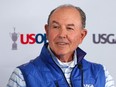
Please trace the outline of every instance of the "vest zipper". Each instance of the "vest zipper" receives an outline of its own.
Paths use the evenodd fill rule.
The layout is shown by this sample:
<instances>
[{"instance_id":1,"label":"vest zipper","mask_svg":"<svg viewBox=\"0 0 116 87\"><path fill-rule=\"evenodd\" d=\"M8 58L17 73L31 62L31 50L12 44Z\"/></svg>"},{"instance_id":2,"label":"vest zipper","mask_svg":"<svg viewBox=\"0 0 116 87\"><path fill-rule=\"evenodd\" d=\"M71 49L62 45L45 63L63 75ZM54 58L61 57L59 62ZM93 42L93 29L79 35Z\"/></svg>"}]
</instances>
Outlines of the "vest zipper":
<instances>
[{"instance_id":1,"label":"vest zipper","mask_svg":"<svg viewBox=\"0 0 116 87\"><path fill-rule=\"evenodd\" d=\"M70 87L68 82L67 81L65 76L61 68L56 64L61 71L64 78L68 86L69 87ZM58 82L56 83L58 84ZM58 87L59 87L60 86L58 86ZM72 87L72 86L71 85L71 87Z\"/></svg>"},{"instance_id":2,"label":"vest zipper","mask_svg":"<svg viewBox=\"0 0 116 87\"><path fill-rule=\"evenodd\" d=\"M74 68L73 68L71 73L70 78L71 87L73 87L72 82L72 73L75 67L78 67L81 73L81 87L84 87L83 82L83 71L82 67L83 66L79 67L79 64L76 64Z\"/></svg>"},{"instance_id":3,"label":"vest zipper","mask_svg":"<svg viewBox=\"0 0 116 87\"><path fill-rule=\"evenodd\" d=\"M53 61L60 70L66 82L68 87L70 87L70 85L69 85L63 72L61 68L57 65L53 59L52 58ZM60 87L59 86L57 81L56 87ZM72 84L71 86L72 87Z\"/></svg>"},{"instance_id":4,"label":"vest zipper","mask_svg":"<svg viewBox=\"0 0 116 87\"><path fill-rule=\"evenodd\" d=\"M72 80L72 73L74 69L77 65L77 63L73 68L70 75L70 81L71 87L73 87Z\"/></svg>"}]
</instances>

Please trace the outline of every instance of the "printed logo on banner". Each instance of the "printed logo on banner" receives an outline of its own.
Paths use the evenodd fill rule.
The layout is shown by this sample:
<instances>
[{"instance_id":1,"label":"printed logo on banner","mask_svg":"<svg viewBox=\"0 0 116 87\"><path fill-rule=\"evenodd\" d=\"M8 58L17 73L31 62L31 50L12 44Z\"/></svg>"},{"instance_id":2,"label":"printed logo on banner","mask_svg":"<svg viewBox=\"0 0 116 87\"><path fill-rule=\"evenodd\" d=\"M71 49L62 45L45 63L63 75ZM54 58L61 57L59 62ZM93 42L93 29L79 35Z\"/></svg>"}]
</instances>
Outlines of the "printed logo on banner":
<instances>
[{"instance_id":1,"label":"printed logo on banner","mask_svg":"<svg viewBox=\"0 0 116 87\"><path fill-rule=\"evenodd\" d=\"M14 43L12 45L12 50L17 50L17 45L16 41L18 40L18 36L20 40L20 44L26 45L31 44L36 44L34 43L40 44L45 43L43 44L47 43L47 40L45 32L44 34L40 33L36 34L32 33L28 34L20 34L15 32L16 29L14 27L14 32L9 34L11 35L10 36L12 40Z\"/></svg>"},{"instance_id":2,"label":"printed logo on banner","mask_svg":"<svg viewBox=\"0 0 116 87\"><path fill-rule=\"evenodd\" d=\"M104 34L93 34L93 43L98 44L102 43L100 44L107 44L105 43L112 44L116 44L116 38L115 34L108 34L102 33Z\"/></svg>"},{"instance_id":3,"label":"printed logo on banner","mask_svg":"<svg viewBox=\"0 0 116 87\"><path fill-rule=\"evenodd\" d=\"M47 41L46 36L46 34L39 33L37 34L32 33L30 34L20 34L20 40L21 44L36 44L34 43L40 44L44 43L44 45Z\"/></svg>"}]
</instances>

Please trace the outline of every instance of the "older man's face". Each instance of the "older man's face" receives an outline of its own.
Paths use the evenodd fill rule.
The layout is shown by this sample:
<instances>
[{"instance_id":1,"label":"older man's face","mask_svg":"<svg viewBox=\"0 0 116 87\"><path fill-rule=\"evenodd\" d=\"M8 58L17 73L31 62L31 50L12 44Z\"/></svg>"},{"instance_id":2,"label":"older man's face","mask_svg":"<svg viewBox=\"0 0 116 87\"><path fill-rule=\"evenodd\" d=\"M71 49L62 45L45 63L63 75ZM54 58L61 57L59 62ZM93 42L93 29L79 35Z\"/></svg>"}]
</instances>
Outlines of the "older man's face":
<instances>
[{"instance_id":1,"label":"older man's face","mask_svg":"<svg viewBox=\"0 0 116 87\"><path fill-rule=\"evenodd\" d=\"M64 7L66 8L61 8L56 10L51 16L49 23L50 24L45 26L48 42L49 40L49 45L52 50L55 54L59 56L60 55L68 55L70 56L82 41L83 39L86 35L87 31L84 29L82 29L82 24L80 14L76 9L72 8L68 8Z\"/></svg>"}]
</instances>

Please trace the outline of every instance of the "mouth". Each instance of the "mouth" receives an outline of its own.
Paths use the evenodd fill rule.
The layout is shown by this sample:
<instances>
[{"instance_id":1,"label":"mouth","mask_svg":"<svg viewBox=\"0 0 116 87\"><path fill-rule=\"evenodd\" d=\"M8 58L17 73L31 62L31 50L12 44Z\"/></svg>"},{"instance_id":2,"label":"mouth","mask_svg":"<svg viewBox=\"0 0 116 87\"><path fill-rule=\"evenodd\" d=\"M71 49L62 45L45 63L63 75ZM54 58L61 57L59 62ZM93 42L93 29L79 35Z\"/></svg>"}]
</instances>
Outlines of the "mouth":
<instances>
[{"instance_id":1,"label":"mouth","mask_svg":"<svg viewBox=\"0 0 116 87\"><path fill-rule=\"evenodd\" d=\"M68 43L66 42L58 42L55 44L63 46L68 45Z\"/></svg>"}]
</instances>

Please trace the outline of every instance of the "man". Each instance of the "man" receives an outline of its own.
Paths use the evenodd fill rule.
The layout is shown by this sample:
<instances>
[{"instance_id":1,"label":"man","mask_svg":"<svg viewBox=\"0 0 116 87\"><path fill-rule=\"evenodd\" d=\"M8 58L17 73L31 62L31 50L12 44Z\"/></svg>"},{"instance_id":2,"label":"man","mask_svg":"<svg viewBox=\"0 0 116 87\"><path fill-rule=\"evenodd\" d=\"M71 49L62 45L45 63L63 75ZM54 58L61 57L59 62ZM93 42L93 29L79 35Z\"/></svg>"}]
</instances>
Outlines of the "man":
<instances>
[{"instance_id":1,"label":"man","mask_svg":"<svg viewBox=\"0 0 116 87\"><path fill-rule=\"evenodd\" d=\"M11 76L7 85L7 87L114 87L114 83L111 76L110 76L108 72L102 65L86 61L83 57L87 54L84 51L79 48L79 44L81 44L87 33L87 31L85 28L86 17L84 12L78 7L71 5L63 5L54 9L50 14L48 18L48 22L45 26L46 35L49 42L43 46L42 50L39 56L35 59L26 64L20 66L16 68Z\"/></svg>"}]
</instances>

